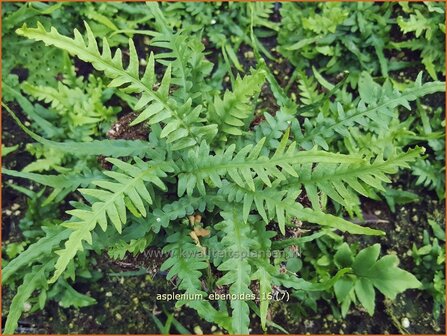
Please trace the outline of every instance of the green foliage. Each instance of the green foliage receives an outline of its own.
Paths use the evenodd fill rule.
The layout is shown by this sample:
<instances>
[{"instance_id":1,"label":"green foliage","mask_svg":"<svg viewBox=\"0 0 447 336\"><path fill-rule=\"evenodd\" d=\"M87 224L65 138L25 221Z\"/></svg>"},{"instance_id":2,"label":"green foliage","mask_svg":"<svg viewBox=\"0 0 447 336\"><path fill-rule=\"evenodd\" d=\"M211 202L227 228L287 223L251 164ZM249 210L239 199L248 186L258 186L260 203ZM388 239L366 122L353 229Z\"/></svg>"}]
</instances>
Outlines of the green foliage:
<instances>
[{"instance_id":1,"label":"green foliage","mask_svg":"<svg viewBox=\"0 0 447 336\"><path fill-rule=\"evenodd\" d=\"M108 159L118 170L103 173L111 179L107 181L95 181L91 183L101 189L80 189L81 194L86 198L91 197L97 201L92 201L91 209L74 209L66 212L73 216L71 221L65 223L64 226L74 230L65 244L65 248L57 253L59 257L55 266L55 273L49 283L55 282L78 252L83 250L83 240L92 245L92 232L98 224L105 232L110 221L118 232L122 232L122 226L127 220L126 208L135 215L146 217L147 212L144 203L152 204L153 192L152 185L157 185L162 191L167 188L159 177L166 177L165 171L170 170L164 162L148 164L137 158L134 165L115 159ZM145 182L151 183L150 188Z\"/></svg>"},{"instance_id":2,"label":"green foliage","mask_svg":"<svg viewBox=\"0 0 447 336\"><path fill-rule=\"evenodd\" d=\"M350 80L353 85L357 85L359 72L364 70L374 75L388 76L389 72L404 69L410 62L387 56L390 52L408 49L421 52L422 64L433 79L439 78L439 74L445 75L444 65L445 61L444 49L445 29L444 17L445 5L441 3L415 4L395 4L391 3L380 6L370 3L324 3L311 5L291 3L284 5L281 9L282 19L281 24L282 28L278 35L281 53L291 60L298 67L308 66L310 62L317 63L319 70L330 76L347 69L351 74ZM401 30L403 37L396 37L391 28L394 25Z\"/></svg>"},{"instance_id":3,"label":"green foliage","mask_svg":"<svg viewBox=\"0 0 447 336\"><path fill-rule=\"evenodd\" d=\"M441 312L441 308L445 307L445 277L444 273L445 257L445 229L440 226L434 219L428 219L429 224L431 227L431 232L424 230L423 235L423 245L419 248L414 242L411 251L411 255L416 266L413 272L422 283L422 289L426 291L432 296L434 301L433 308L433 314L438 317Z\"/></svg>"},{"instance_id":4,"label":"green foliage","mask_svg":"<svg viewBox=\"0 0 447 336\"><path fill-rule=\"evenodd\" d=\"M409 49L415 51L419 51L426 70L433 79L437 79L440 73L445 76L445 54L443 51L445 48L445 4L441 2L414 4L410 6L402 4L403 13L397 17L397 23L404 34L409 35L411 32L411 38L405 41L393 43L393 46L399 49Z\"/></svg>"},{"instance_id":5,"label":"green foliage","mask_svg":"<svg viewBox=\"0 0 447 336\"><path fill-rule=\"evenodd\" d=\"M421 72L414 81L404 82L391 74L408 66L404 59L387 57L394 48L406 49L390 40L397 4L340 3L304 4L180 3L86 3L81 5L9 4L5 15L7 43L31 44L44 56L54 52L57 69L49 68L46 81L35 80L36 72L19 80L12 70L24 64L8 58L3 82L4 110L35 143L25 145L35 159L19 170L6 165L2 171L7 176L37 187L37 192L8 182L8 187L25 194L28 199L27 210L19 225L26 240L7 244L3 283L18 291L8 312L5 334L13 333L26 303L32 303L32 311L43 308L48 300L58 301L61 307L84 307L97 301L73 288L75 281L91 282L102 276L94 270L96 254L119 260L151 250L163 251L161 272L185 297L175 305L191 307L200 317L229 333L247 334L253 326L252 313L258 316L263 330L283 329L272 321L272 301L280 292L289 294L300 303L291 305L298 316L316 310L322 300L345 317L352 303L360 303L372 316L376 306L376 289L390 299L409 288L426 288L440 303L442 251L438 242L442 229L433 224L436 240L429 240L420 248L414 247L415 264L432 269L428 256L438 259L433 278L420 281L398 266L398 257L391 255L381 257L378 242L359 251L357 243L346 244L347 235L370 236L366 242L377 242L385 234L378 225L365 226L363 202L366 198L377 200L384 197L392 207L418 198L403 185L393 190L401 169L409 168L417 178L411 186L435 190L440 198L445 194L439 172L445 152L442 109L429 106L425 97L445 91L445 82L428 81ZM438 14L440 6L417 4L401 8L410 15L409 23L417 21L416 38L438 39L436 28L421 8ZM73 39L58 19L65 9L69 28L85 18L85 33L75 29ZM168 333L173 323L180 332L187 330L167 312L166 325L153 316L159 329ZM286 62L292 69L289 79L269 67ZM6 160L24 149L8 143L2 150ZM130 140L110 137L111 126L124 129ZM278 40L278 50L286 59L276 60L270 44L274 35ZM412 30L402 17L396 20L406 35ZM217 290L227 295L227 299L209 299ZM58 212L69 207L66 217Z\"/></svg>"},{"instance_id":6,"label":"green foliage","mask_svg":"<svg viewBox=\"0 0 447 336\"><path fill-rule=\"evenodd\" d=\"M388 4L381 6L377 6L371 3L340 3L303 4L293 3L284 4L281 9L282 21L278 36L280 52L299 68L307 67L312 60L318 62L318 69L328 74L335 74L342 71L348 70L351 74L350 80L353 86L357 85L359 72L365 70L375 75L380 74L386 77L389 70L396 70L402 67L402 63L386 59L384 52L389 43L389 36L392 8L394 4Z\"/></svg>"},{"instance_id":7,"label":"green foliage","mask_svg":"<svg viewBox=\"0 0 447 336\"><path fill-rule=\"evenodd\" d=\"M46 269L51 267L54 260L46 264L33 267L31 271L25 275L22 285L18 287L16 296L14 298L11 304L10 311L4 330L5 334L13 334L18 325L18 321L24 309L26 303L36 289L44 288L48 288L45 272Z\"/></svg>"},{"instance_id":8,"label":"green foliage","mask_svg":"<svg viewBox=\"0 0 447 336\"><path fill-rule=\"evenodd\" d=\"M81 80L77 80L69 84L71 88L59 81L57 90L51 87L38 86L34 86L26 82L21 85L24 92L40 101L50 104L51 110L54 110L58 116L54 116L54 120L62 120L62 124L55 124L56 128L63 129L69 138L84 141L91 141L93 137L99 134L99 129L106 129L110 128L110 121L117 112L118 109L104 106L105 98L107 94L104 89L101 80L90 75L88 83L84 84Z\"/></svg>"},{"instance_id":9,"label":"green foliage","mask_svg":"<svg viewBox=\"0 0 447 336\"><path fill-rule=\"evenodd\" d=\"M219 131L232 135L238 136L242 134L241 127L247 128L252 114L252 109L250 109L250 98L256 94L259 94L262 85L264 81L264 73L262 70L258 70L243 78L238 77L233 85L233 92L226 91L222 99L218 96L215 97L210 113L209 120L215 122L219 127Z\"/></svg>"},{"instance_id":10,"label":"green foliage","mask_svg":"<svg viewBox=\"0 0 447 336\"><path fill-rule=\"evenodd\" d=\"M352 274L346 274L334 284L334 290L338 301L341 305L342 315L346 315L352 302L359 302L367 311L372 316L375 309L375 289L379 290L382 294L391 299L395 299L396 295L410 288L417 288L422 285L412 274L397 267L398 265L398 258L394 255L388 255L378 259L380 252L380 244L376 244L362 250L354 257L348 245L345 242L339 249L334 257L334 261L339 268L352 267Z\"/></svg>"}]
</instances>

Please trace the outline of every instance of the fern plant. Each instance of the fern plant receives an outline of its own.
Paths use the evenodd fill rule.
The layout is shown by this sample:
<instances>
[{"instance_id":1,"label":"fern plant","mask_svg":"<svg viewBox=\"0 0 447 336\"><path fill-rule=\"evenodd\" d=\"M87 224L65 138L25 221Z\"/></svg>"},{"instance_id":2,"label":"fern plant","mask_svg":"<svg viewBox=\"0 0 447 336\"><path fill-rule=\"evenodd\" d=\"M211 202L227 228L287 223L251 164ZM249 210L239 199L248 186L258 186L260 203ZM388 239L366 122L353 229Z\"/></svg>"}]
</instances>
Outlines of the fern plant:
<instances>
[{"instance_id":1,"label":"fern plant","mask_svg":"<svg viewBox=\"0 0 447 336\"><path fill-rule=\"evenodd\" d=\"M281 24L282 28L278 33L279 51L300 69L308 67L311 61L318 65L318 69L329 75L333 75L348 70L351 74L349 80L354 88L357 84L359 72L363 70L375 74L388 75L388 71L402 69L406 64L386 57L385 52L389 45L389 31L391 27L393 4L377 6L371 3L322 3L309 5L307 4L285 3L281 9L282 20ZM344 62L339 61L344 58Z\"/></svg>"},{"instance_id":2,"label":"fern plant","mask_svg":"<svg viewBox=\"0 0 447 336\"><path fill-rule=\"evenodd\" d=\"M385 85L378 103L362 93L361 99L347 111L338 108L338 117L327 125L319 119L319 126L306 121L301 125L294 115L283 116L282 111L251 132L254 98L260 91L268 74L261 64L243 77L236 77L232 87L222 93L213 88L210 62L206 60L203 46L197 37L181 31L172 32L157 4L151 3L149 9L155 20L156 31L141 32L152 36L149 55L139 55L132 38L125 53L120 47L112 51L107 38L98 41L86 22L84 36L76 29L73 38L62 35L54 28L48 30L40 23L33 29L25 25L16 31L19 36L44 43L50 48L58 48L90 64L108 80L109 87L118 89L137 115L132 124L144 123L150 132L148 141L98 140L91 142L56 142L37 135L18 122L26 132L43 145L71 151L76 155L106 156L111 167L94 176L71 178L6 170L6 174L26 178L56 189L77 189L79 198L66 213L71 216L6 265L3 271L4 284L17 285L17 274L24 274L9 312L5 333L13 333L25 302L37 291L44 293L55 286L62 286L80 276L75 268L91 254L108 253L119 258L123 251L135 252L151 246L163 249L168 255L161 268L182 292L196 299L182 300L176 304L190 306L204 319L231 333L248 334L252 310L259 315L264 331L274 323L269 320L269 297L277 286L299 292L332 288L340 279L356 277L357 266L346 263L328 279L319 279L312 284L295 273L283 273L271 254L276 250L281 251L296 243L298 238L286 238L297 219L310 224L314 233L335 230L351 234L380 236L386 234L377 228L370 228L329 213L328 198L351 215L358 213L359 196L373 197L399 168L408 167L425 149L417 147L385 157L362 153L348 155L329 151L324 138L344 135L353 124L366 125L369 119L376 121L400 105L405 106L418 97L434 92L437 83L417 84L417 89L400 92L393 91ZM392 257L392 268L407 280L402 287L388 291L375 284L385 295L393 297L397 293L420 285L410 273L396 267L396 258ZM206 298L217 288L225 290L231 299L217 303ZM360 300L370 309L373 286L368 286L368 302L357 292ZM306 195L311 203L299 201ZM379 254L374 246L375 259ZM252 288L258 282L259 290Z\"/></svg>"},{"instance_id":3,"label":"fern plant","mask_svg":"<svg viewBox=\"0 0 447 336\"><path fill-rule=\"evenodd\" d=\"M445 76L445 55L442 51L445 47L445 24L444 20L445 12L445 3L434 3L412 4L412 6L405 4L401 4L403 12L397 19L397 23L404 34L411 36L408 40L393 43L393 46L400 50L407 49L420 52L423 64L426 70L433 79L437 79L441 75Z\"/></svg>"}]
</instances>

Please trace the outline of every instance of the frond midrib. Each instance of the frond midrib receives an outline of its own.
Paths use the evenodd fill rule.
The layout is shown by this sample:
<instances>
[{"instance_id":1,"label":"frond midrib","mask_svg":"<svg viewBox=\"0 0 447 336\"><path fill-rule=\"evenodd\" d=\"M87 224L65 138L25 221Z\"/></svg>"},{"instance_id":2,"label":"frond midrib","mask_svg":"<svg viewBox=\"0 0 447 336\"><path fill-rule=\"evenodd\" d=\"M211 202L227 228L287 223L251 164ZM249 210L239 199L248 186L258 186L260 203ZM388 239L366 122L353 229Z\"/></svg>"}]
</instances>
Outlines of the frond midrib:
<instances>
[{"instance_id":1,"label":"frond midrib","mask_svg":"<svg viewBox=\"0 0 447 336\"><path fill-rule=\"evenodd\" d=\"M86 53L98 63L103 64L104 68L108 69L112 68L116 73L120 73L117 77L126 77L130 79L129 81L135 85L143 92L151 96L175 117L180 123L188 132L188 134L194 138L197 144L199 140L192 132L190 128L178 114L168 105L167 101L165 101L155 92L147 88L142 81L138 78L131 75L123 69L118 68L112 63L107 62L97 55L88 50L88 46L84 49L80 47L74 42L67 47L62 49L68 50L72 49L76 49L78 53L74 53L79 57L81 55ZM54 37L47 32L45 34L38 32L34 30L32 34L43 36L40 40L49 40L54 42L49 42L56 46L59 44L67 44L66 41ZM62 38L70 39L73 42L76 40L61 35Z\"/></svg>"},{"instance_id":2,"label":"frond midrib","mask_svg":"<svg viewBox=\"0 0 447 336\"><path fill-rule=\"evenodd\" d=\"M403 93L398 97L387 100L383 103L373 107L368 108L364 111L360 111L344 119L340 120L334 124L326 127L332 130L337 127L346 123L360 116L373 112L377 110L393 104L397 103L401 100L415 95L419 97L429 93L439 91L443 89L445 84L441 82L440 83L434 82L436 83L428 83L421 87L411 89ZM307 135L302 138L303 141L309 140L315 136L315 130L319 130L315 127L314 130Z\"/></svg>"},{"instance_id":3,"label":"frond midrib","mask_svg":"<svg viewBox=\"0 0 447 336\"><path fill-rule=\"evenodd\" d=\"M295 162L301 158L315 158L316 160L321 157L329 157L328 154L333 157L342 156L342 154L336 154L324 152L324 155L316 154L308 151L304 152L304 151L291 156L284 155L278 158L270 158L263 156L253 160L249 161L245 159L242 161L226 163L214 164L213 162L208 166L204 166L188 171L178 172L181 173L192 173L197 174L202 172L215 171L222 169L240 169L246 167L251 167L255 166L259 167L274 166L279 166L282 164L298 164L301 162ZM349 157L343 155L343 160L353 162L359 162L363 159ZM261 161L260 158L265 158Z\"/></svg>"}]
</instances>

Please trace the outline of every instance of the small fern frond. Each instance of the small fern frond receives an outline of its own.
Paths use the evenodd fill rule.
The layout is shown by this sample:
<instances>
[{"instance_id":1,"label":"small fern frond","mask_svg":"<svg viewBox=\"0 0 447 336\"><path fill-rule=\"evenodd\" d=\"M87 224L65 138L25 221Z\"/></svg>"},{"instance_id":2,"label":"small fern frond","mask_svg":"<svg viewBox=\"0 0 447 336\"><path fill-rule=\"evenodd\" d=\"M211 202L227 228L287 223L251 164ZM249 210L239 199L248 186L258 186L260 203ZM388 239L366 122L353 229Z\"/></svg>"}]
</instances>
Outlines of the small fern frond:
<instances>
[{"instance_id":1,"label":"small fern frond","mask_svg":"<svg viewBox=\"0 0 447 336\"><path fill-rule=\"evenodd\" d=\"M323 95L317 91L318 83L312 79L314 77L309 77L301 74L300 78L298 81L298 88L300 91L300 99L302 104L308 106L306 105L311 105L316 103L320 101L323 97Z\"/></svg>"},{"instance_id":2,"label":"small fern frond","mask_svg":"<svg viewBox=\"0 0 447 336\"><path fill-rule=\"evenodd\" d=\"M151 227L153 232L158 233L161 227L168 228L169 223L177 219L187 217L185 216L192 215L195 211L204 212L207 208L212 211L214 204L212 204L210 199L202 196L198 197L188 196L184 196L175 201L164 205L160 208L154 208L152 212L148 214L149 221L153 223Z\"/></svg>"},{"instance_id":3,"label":"small fern frond","mask_svg":"<svg viewBox=\"0 0 447 336\"><path fill-rule=\"evenodd\" d=\"M170 236L166 240L168 244L163 248L163 252L170 253L170 257L163 263L160 269L162 271L169 270L167 277L168 280L176 276L178 277L178 289L185 291L185 294L191 298L198 296L194 299L178 301L177 306L184 304L196 310L200 316L210 322L217 323L227 330L231 330L231 326L228 316L225 312L219 311L214 308L209 301L199 299L207 294L201 289L202 285L201 283L202 271L209 266L207 257L199 247L193 243L193 241L187 233L183 232L178 232Z\"/></svg>"},{"instance_id":4,"label":"small fern frond","mask_svg":"<svg viewBox=\"0 0 447 336\"><path fill-rule=\"evenodd\" d=\"M242 135L244 130L246 130L253 116L253 108L250 104L252 97L259 93L264 82L265 78L265 71L262 69L252 70L252 73L242 78L238 76L234 83L232 92L227 90L222 98L215 96L213 104L210 106L208 120L217 124L219 128L219 132L223 132L229 135L233 135L237 136Z\"/></svg>"},{"instance_id":5,"label":"small fern frond","mask_svg":"<svg viewBox=\"0 0 447 336\"><path fill-rule=\"evenodd\" d=\"M269 296L272 292L272 274L276 274L277 272L276 268L270 264L270 255L272 242L271 238L277 234L273 231L267 231L264 223L258 220L255 224L255 229L257 240L259 245L256 250L259 252L259 257L255 259L254 264L256 271L252 274L251 279L259 281L259 298L261 326L265 332L266 330L267 321L269 302L270 304Z\"/></svg>"},{"instance_id":6,"label":"small fern frond","mask_svg":"<svg viewBox=\"0 0 447 336\"><path fill-rule=\"evenodd\" d=\"M204 47L200 40L199 36L188 35L181 31L173 33L168 25L164 16L157 3L153 2L147 4L155 18L158 32L151 33L152 37L151 46L167 49L168 52L157 54L155 58L160 63L166 65L171 64L173 76L172 83L179 87L178 91L173 94L184 102L190 97L194 102L199 100L205 91L204 79L212 71L212 63L206 60L204 54Z\"/></svg>"},{"instance_id":7,"label":"small fern frond","mask_svg":"<svg viewBox=\"0 0 447 336\"><path fill-rule=\"evenodd\" d=\"M62 152L80 156L91 155L99 156L100 155L111 157L136 156L142 157L147 156L153 159L160 157L160 152L164 154L158 147L156 151L154 145L146 141L138 140L125 140L121 139L115 140L95 140L87 142L78 142L70 141L60 142L49 140L35 133L26 127L9 107L2 102L2 105L23 131L36 141L49 148Z\"/></svg>"},{"instance_id":8,"label":"small fern frond","mask_svg":"<svg viewBox=\"0 0 447 336\"><path fill-rule=\"evenodd\" d=\"M178 288L186 291L190 293L204 293L201 289L201 283L200 279L202 275L201 271L208 267L207 259L198 246L197 247L185 232L179 232L172 235L167 238L168 245L165 246L163 250L166 253L171 253L171 257L163 263L160 270L162 271L169 270L167 277L168 281L175 276L179 276L179 281Z\"/></svg>"},{"instance_id":9,"label":"small fern frond","mask_svg":"<svg viewBox=\"0 0 447 336\"><path fill-rule=\"evenodd\" d=\"M108 251L109 256L114 259L119 260L124 258L127 253L131 253L134 257L135 256L145 251L145 250L153 240L153 236L149 235L138 239L133 239L128 242L123 241L119 241L116 245L112 246Z\"/></svg>"},{"instance_id":10,"label":"small fern frond","mask_svg":"<svg viewBox=\"0 0 447 336\"><path fill-rule=\"evenodd\" d=\"M102 178L102 176L98 171L90 172L85 172L83 175L79 174L49 175L25 172L21 172L2 168L2 174L9 176L17 177L27 179L45 186L48 186L55 189L49 199L53 199L60 193L64 195L70 192L75 191L78 187L82 186L84 187L89 185L93 181ZM49 202L48 199L45 203Z\"/></svg>"},{"instance_id":11,"label":"small fern frond","mask_svg":"<svg viewBox=\"0 0 447 336\"><path fill-rule=\"evenodd\" d=\"M17 292L12 301L6 323L5 325L4 334L13 334L17 327L19 319L22 314L24 310L25 303L29 300L31 296L36 289L44 288L48 287L46 276L46 271L52 268L54 263L54 259L44 264L35 266L34 266L30 272L25 275L22 285L18 286Z\"/></svg>"},{"instance_id":12,"label":"small fern frond","mask_svg":"<svg viewBox=\"0 0 447 336\"><path fill-rule=\"evenodd\" d=\"M436 190L439 198L441 199L445 198L445 177L444 173L445 169L441 162L433 163L427 160L418 160L412 168L412 174L417 177L416 185L422 185L427 188Z\"/></svg>"},{"instance_id":13,"label":"small fern frond","mask_svg":"<svg viewBox=\"0 0 447 336\"><path fill-rule=\"evenodd\" d=\"M45 237L42 238L35 243L29 246L25 251L20 254L14 259L7 264L2 271L2 283L6 284L11 277L12 276L21 269L27 266L29 267L38 260L42 257L48 255L52 252L54 248L58 247L60 243L68 238L72 230L67 229L59 228L55 231L48 231ZM44 231L48 230L44 227Z\"/></svg>"},{"instance_id":14,"label":"small fern frond","mask_svg":"<svg viewBox=\"0 0 447 336\"><path fill-rule=\"evenodd\" d=\"M232 329L235 334L248 334L249 322L250 322L249 313L249 307L246 301L253 294L250 288L250 279L251 267L248 261L251 248L255 246L256 242L250 237L251 226L243 221L239 211L235 208L232 212L221 212L224 221L215 226L226 234L222 240L228 259L218 266L218 270L227 272L217 281L217 285L229 285L229 293L235 297L231 300L232 314L231 318L232 322Z\"/></svg>"},{"instance_id":15,"label":"small fern frond","mask_svg":"<svg viewBox=\"0 0 447 336\"><path fill-rule=\"evenodd\" d=\"M294 127L299 127L298 122L295 116L286 112L282 108L273 116L268 113L264 113L265 121L256 126L253 133L249 133L247 137L251 143L258 143L262 138L266 137L265 143L265 147L262 151L268 154L271 150L275 150L278 146L285 131L290 127L293 132Z\"/></svg>"},{"instance_id":16,"label":"small fern frond","mask_svg":"<svg viewBox=\"0 0 447 336\"><path fill-rule=\"evenodd\" d=\"M112 180L101 180L93 182L97 189L80 189L81 194L90 200L91 206L87 209L74 209L66 212L72 215L72 219L62 225L73 230L65 244L65 249L56 252L59 256L55 266L55 273L49 282L55 282L64 271L70 261L75 257L78 252L83 250L83 242L92 243L92 232L98 224L105 231L110 221L120 233L127 220L126 208L131 212L145 217L147 213L145 203L152 204L152 184L166 191L166 187L159 177L166 177L165 171L171 170L166 163L145 162L135 157L135 164L130 164L117 159L108 158L111 163L120 171L107 171L103 173ZM148 187L146 183L151 183Z\"/></svg>"}]
</instances>

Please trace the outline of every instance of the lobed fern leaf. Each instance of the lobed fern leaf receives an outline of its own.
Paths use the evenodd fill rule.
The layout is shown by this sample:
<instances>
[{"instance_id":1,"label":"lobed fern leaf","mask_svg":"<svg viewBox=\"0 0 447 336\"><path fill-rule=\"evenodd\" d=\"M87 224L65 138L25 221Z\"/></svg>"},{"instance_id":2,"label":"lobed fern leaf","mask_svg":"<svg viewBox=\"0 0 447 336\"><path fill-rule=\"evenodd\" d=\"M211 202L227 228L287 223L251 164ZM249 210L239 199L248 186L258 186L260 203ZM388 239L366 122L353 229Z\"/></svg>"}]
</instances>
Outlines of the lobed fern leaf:
<instances>
[{"instance_id":1,"label":"lobed fern leaf","mask_svg":"<svg viewBox=\"0 0 447 336\"><path fill-rule=\"evenodd\" d=\"M318 84L312 77L308 77L303 74L301 74L298 83L298 88L300 91L300 99L302 104L305 105L311 105L316 103L320 101L323 97L323 95L318 92L317 88L317 84Z\"/></svg>"},{"instance_id":2,"label":"lobed fern leaf","mask_svg":"<svg viewBox=\"0 0 447 336\"><path fill-rule=\"evenodd\" d=\"M302 165L298 172L298 186L303 185L314 209L321 210L321 203L319 193L326 195L333 200L343 206L351 213L360 203L357 193L367 197L372 197L375 195L374 190L385 191L382 182L388 183L392 181L385 174L393 174L397 172L400 167L409 168L408 163L414 161L425 149L417 147L406 152L384 160L382 155L378 155L371 163L367 161L359 163L344 163L340 164L320 163L313 167L309 164Z\"/></svg>"},{"instance_id":3,"label":"lobed fern leaf","mask_svg":"<svg viewBox=\"0 0 447 336\"><path fill-rule=\"evenodd\" d=\"M120 241L115 245L111 247L108 251L109 256L114 259L118 260L124 258L127 253L131 253L135 256L143 252L149 245L153 241L153 236L149 235L144 237L136 239L133 239L128 242L124 241Z\"/></svg>"},{"instance_id":4,"label":"lobed fern leaf","mask_svg":"<svg viewBox=\"0 0 447 336\"><path fill-rule=\"evenodd\" d=\"M153 145L146 141L136 140L124 140L120 139L116 140L95 140L88 142L78 142L70 141L60 142L49 140L35 133L26 127L9 107L2 102L2 106L5 108L21 129L33 139L46 147L63 152L81 156L86 155L93 155L98 156L100 155L112 157L135 156L139 156L143 157L147 155L152 158L156 158L159 157L159 147L156 151Z\"/></svg>"},{"instance_id":5,"label":"lobed fern leaf","mask_svg":"<svg viewBox=\"0 0 447 336\"><path fill-rule=\"evenodd\" d=\"M74 191L80 186L86 186L90 184L93 180L98 179L102 177L98 172L94 172L90 174L78 175L80 174L53 175L49 175L16 171L4 168L2 168L2 174L15 177L24 178L46 186L49 186L58 190L67 189L70 191Z\"/></svg>"},{"instance_id":6,"label":"lobed fern leaf","mask_svg":"<svg viewBox=\"0 0 447 336\"><path fill-rule=\"evenodd\" d=\"M422 185L431 189L435 189L437 192L440 198L442 198L445 191L443 191L444 187L443 178L443 174L439 175L440 172L446 168L431 163L429 160L418 160L413 167L412 175L417 176L416 185Z\"/></svg>"},{"instance_id":7,"label":"lobed fern leaf","mask_svg":"<svg viewBox=\"0 0 447 336\"><path fill-rule=\"evenodd\" d=\"M194 36L180 31L173 33L157 3L147 3L156 20L157 32L151 32L152 37L151 46L158 47L169 50L166 52L157 54L155 58L160 63L166 65L171 64L172 68L173 78L172 83L179 87L178 91L173 94L184 102L190 98L194 101L199 101L202 97L204 92L208 91L204 78L212 71L212 63L206 60L203 53L204 47L200 40L200 36Z\"/></svg>"},{"instance_id":8,"label":"lobed fern leaf","mask_svg":"<svg viewBox=\"0 0 447 336\"><path fill-rule=\"evenodd\" d=\"M171 203L166 204L159 208L154 208L152 212L148 215L148 219L153 222L152 229L155 233L159 232L161 227L165 228L173 221L177 219L186 217L188 215L192 215L195 211L204 212L208 207L208 210L212 210L214 205L210 199L206 197L202 196L197 197L189 196L184 196Z\"/></svg>"},{"instance_id":9,"label":"lobed fern leaf","mask_svg":"<svg viewBox=\"0 0 447 336\"><path fill-rule=\"evenodd\" d=\"M392 87L388 80L382 87L374 82L368 74L363 73L359 85L360 99L357 104L357 107L345 111L340 103L333 106L335 118L325 116L320 112L313 124L308 118L303 123L304 130L300 130L294 134L301 147L305 149L309 149L317 145L327 150L329 148L328 141L332 138L338 136L344 137L349 136L351 126L358 125L362 127L367 127L370 122L375 123L386 130L389 118L394 117L394 109L400 106L410 109L409 103L423 96L438 92L443 92L445 89L445 83L441 82L437 82L422 83L422 72L418 76L413 87L408 88L400 92Z\"/></svg>"},{"instance_id":10,"label":"lobed fern leaf","mask_svg":"<svg viewBox=\"0 0 447 336\"><path fill-rule=\"evenodd\" d=\"M352 234L379 235L384 235L382 231L373 229L355 224L336 216L331 215L318 210L304 207L295 200L301 191L292 186L284 191L283 186L279 189L277 182L270 188L258 189L254 192L248 188L242 188L235 184L230 184L224 185L220 191L221 194L226 196L227 200L232 203L237 204L243 203L242 215L244 223L253 206L267 224L273 219L278 223L281 233L285 234L286 221L288 218L295 217L303 221L307 221L312 223L337 229L343 232L348 232Z\"/></svg>"},{"instance_id":11,"label":"lobed fern leaf","mask_svg":"<svg viewBox=\"0 0 447 336\"><path fill-rule=\"evenodd\" d=\"M68 238L71 230L64 228L66 229L59 229L55 231L48 231L45 237L42 238L35 243L31 245L23 252L5 266L2 271L2 280L3 284L7 283L10 278L18 271L26 266L30 266L42 257L48 255L52 252L54 248L58 247L60 243Z\"/></svg>"},{"instance_id":12,"label":"lobed fern leaf","mask_svg":"<svg viewBox=\"0 0 447 336\"><path fill-rule=\"evenodd\" d=\"M255 222L255 229L258 245L256 249L260 253L255 263L256 271L252 274L251 279L259 281L259 297L260 305L259 309L261 321L261 326L265 332L266 330L269 302L269 296L272 292L272 274L276 276L277 270L270 263L270 255L272 243L270 239L277 234L273 231L267 231L265 225L260 221Z\"/></svg>"},{"instance_id":13,"label":"lobed fern leaf","mask_svg":"<svg viewBox=\"0 0 447 336\"><path fill-rule=\"evenodd\" d=\"M287 180L286 176L298 177L295 165L306 163L324 162L343 163L361 161L361 159L350 156L313 150L307 151L297 151L295 141L287 146L289 130L283 137L277 149L270 158L260 154L266 139L262 139L254 146L250 144L235 153L236 145L232 144L222 153L211 155L209 145L204 142L197 149L192 149L178 163L178 195L182 196L185 192L191 196L196 187L202 195L206 194L204 181L215 187L221 187L222 183L221 177L228 176L240 186L248 185L251 190L255 190L254 177L258 176L266 186L271 186L271 178L279 180Z\"/></svg>"},{"instance_id":14,"label":"lobed fern leaf","mask_svg":"<svg viewBox=\"0 0 447 336\"><path fill-rule=\"evenodd\" d=\"M202 284L200 279L202 275L202 270L208 267L208 261L206 255L201 251L199 247L195 245L189 235L185 231L175 233L167 238L167 245L163 248L163 252L170 253L170 257L163 263L160 269L161 271L168 270L167 280L177 276L179 280L178 288L185 291L185 294L190 297L194 297L197 295L196 299L178 301L177 305L186 305L194 309L205 319L210 322L217 323L228 330L232 330L228 316L225 312L216 310L209 301L205 301L197 299L207 294L201 288Z\"/></svg>"},{"instance_id":15,"label":"lobed fern leaf","mask_svg":"<svg viewBox=\"0 0 447 336\"><path fill-rule=\"evenodd\" d=\"M234 135L238 136L243 133L244 127L247 128L248 124L252 117L253 111L249 104L252 96L259 93L264 82L265 76L265 71L262 69L252 70L251 75L248 75L242 78L238 76L233 85L233 91L226 91L222 99L220 97L216 96L213 103L210 107L209 112L209 120L216 123L219 127L219 132L223 132L229 135Z\"/></svg>"},{"instance_id":16,"label":"lobed fern leaf","mask_svg":"<svg viewBox=\"0 0 447 336\"><path fill-rule=\"evenodd\" d=\"M144 162L136 157L134 165L115 159L109 158L108 160L120 171L107 171L103 173L111 179L110 181L101 180L93 182L97 189L82 189L78 190L86 197L91 197L91 207L87 209L74 209L66 212L73 216L72 221L66 222L62 225L73 230L65 244L65 249L56 252L59 256L55 266L55 273L49 282L55 282L78 252L83 250L83 242L92 243L92 232L98 224L105 231L109 221L113 224L117 231L121 232L122 226L127 220L126 208L144 217L147 213L144 203L152 204L152 198L149 191L152 187L146 186L145 182L156 185L164 191L166 187L159 177L166 177L165 171L169 171L170 167L164 163L150 162Z\"/></svg>"},{"instance_id":17,"label":"lobed fern leaf","mask_svg":"<svg viewBox=\"0 0 447 336\"><path fill-rule=\"evenodd\" d=\"M251 282L250 278L251 268L247 258L249 256L251 247L255 246L256 242L250 238L250 226L243 221L239 210L235 208L230 212L221 212L224 221L215 226L217 229L222 230L226 236L222 239L228 259L218 266L218 270L227 272L217 281L217 285L229 285L229 293L235 297L231 299L232 314L231 318L232 322L232 331L236 334L248 334L249 322L249 307L247 303L249 296L253 294L249 287Z\"/></svg>"},{"instance_id":18,"label":"lobed fern leaf","mask_svg":"<svg viewBox=\"0 0 447 336\"><path fill-rule=\"evenodd\" d=\"M17 327L19 319L24 309L25 304L30 297L36 289L40 288L44 288L48 287L46 277L46 271L50 269L54 263L54 259L49 260L51 261L41 265L34 266L31 271L25 275L22 285L18 286L17 292L12 301L6 323L5 325L4 334L13 334Z\"/></svg>"}]
</instances>

